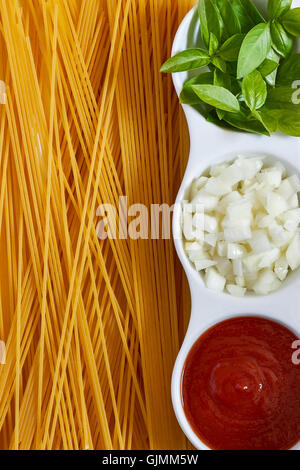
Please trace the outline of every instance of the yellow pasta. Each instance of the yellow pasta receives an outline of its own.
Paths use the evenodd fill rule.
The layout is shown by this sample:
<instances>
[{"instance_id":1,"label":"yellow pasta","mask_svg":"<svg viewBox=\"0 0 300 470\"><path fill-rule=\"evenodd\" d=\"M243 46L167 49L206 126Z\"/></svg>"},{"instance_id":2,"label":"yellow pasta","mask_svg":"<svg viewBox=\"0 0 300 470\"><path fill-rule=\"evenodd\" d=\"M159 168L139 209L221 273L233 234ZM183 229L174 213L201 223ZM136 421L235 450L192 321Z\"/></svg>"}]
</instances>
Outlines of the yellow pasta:
<instances>
[{"instance_id":1,"label":"yellow pasta","mask_svg":"<svg viewBox=\"0 0 300 470\"><path fill-rule=\"evenodd\" d=\"M186 0L0 0L0 79L5 85L6 100L0 107L0 337L6 347L6 364L0 364L0 449L122 449L188 449L189 445L178 425L171 405L170 386L172 368L187 326L190 306L186 281L175 255L172 240L119 238L100 240L97 235L97 207L108 203L116 209L117 227L124 221L119 213L119 198L126 195L128 207L139 202L150 210L151 204L173 204L186 164L189 144L184 116L180 110L170 78L159 73L160 66L169 55L176 30L183 17L195 2Z\"/></svg>"}]
</instances>

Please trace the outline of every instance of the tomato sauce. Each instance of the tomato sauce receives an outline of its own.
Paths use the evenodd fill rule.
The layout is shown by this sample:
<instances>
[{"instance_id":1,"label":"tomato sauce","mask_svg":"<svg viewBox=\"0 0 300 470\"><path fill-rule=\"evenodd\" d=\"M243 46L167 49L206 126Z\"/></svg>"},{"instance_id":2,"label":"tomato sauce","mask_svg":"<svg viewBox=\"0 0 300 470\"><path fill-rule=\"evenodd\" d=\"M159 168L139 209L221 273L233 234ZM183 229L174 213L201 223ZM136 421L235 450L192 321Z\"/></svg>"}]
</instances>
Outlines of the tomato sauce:
<instances>
[{"instance_id":1,"label":"tomato sauce","mask_svg":"<svg viewBox=\"0 0 300 470\"><path fill-rule=\"evenodd\" d=\"M239 317L217 324L201 336L193 346L186 360L182 378L182 397L185 414L195 433L209 448L217 450L284 450L292 448L300 439L300 366L293 364L292 357L293 353L292 344L298 339L295 334L280 324L266 319L254 317Z\"/></svg>"}]
</instances>

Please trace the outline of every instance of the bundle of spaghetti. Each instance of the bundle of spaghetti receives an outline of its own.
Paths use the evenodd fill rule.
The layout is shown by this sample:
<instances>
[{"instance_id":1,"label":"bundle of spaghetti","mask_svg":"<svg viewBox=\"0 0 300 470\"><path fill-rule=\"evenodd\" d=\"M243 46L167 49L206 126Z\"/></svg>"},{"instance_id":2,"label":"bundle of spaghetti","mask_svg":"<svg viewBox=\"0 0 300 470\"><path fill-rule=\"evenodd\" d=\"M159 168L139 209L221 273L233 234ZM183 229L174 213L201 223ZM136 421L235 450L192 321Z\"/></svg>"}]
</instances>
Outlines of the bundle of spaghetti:
<instances>
[{"instance_id":1,"label":"bundle of spaghetti","mask_svg":"<svg viewBox=\"0 0 300 470\"><path fill-rule=\"evenodd\" d=\"M119 210L119 198L126 195L128 207L139 202L151 211L151 204L173 204L186 164L189 148L187 129L170 78L159 74L160 65L170 53L173 37L180 22L194 2L188 0L0 0L0 79L5 83L6 101L0 108L0 337L6 347L5 363L0 365L0 449L187 449L189 445L176 421L171 404L170 383L173 365L186 329L190 310L187 283L175 255L172 240L159 237L145 239L120 236L119 223L126 229ZM98 235L99 206L115 208L117 236L100 239Z\"/></svg>"}]
</instances>

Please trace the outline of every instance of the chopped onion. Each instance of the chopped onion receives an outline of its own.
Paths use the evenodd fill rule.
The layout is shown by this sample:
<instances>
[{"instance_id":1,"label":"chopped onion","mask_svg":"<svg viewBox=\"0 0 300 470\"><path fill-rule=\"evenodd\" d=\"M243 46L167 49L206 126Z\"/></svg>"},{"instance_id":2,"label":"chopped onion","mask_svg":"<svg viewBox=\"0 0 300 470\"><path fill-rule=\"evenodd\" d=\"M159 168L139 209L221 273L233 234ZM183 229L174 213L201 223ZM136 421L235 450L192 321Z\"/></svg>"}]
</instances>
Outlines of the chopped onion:
<instances>
[{"instance_id":1,"label":"chopped onion","mask_svg":"<svg viewBox=\"0 0 300 470\"><path fill-rule=\"evenodd\" d=\"M300 192L300 180L298 176L296 175L294 175L290 177L289 176L288 180L293 187L295 192L297 193Z\"/></svg>"},{"instance_id":2,"label":"chopped onion","mask_svg":"<svg viewBox=\"0 0 300 470\"><path fill-rule=\"evenodd\" d=\"M228 166L228 164L227 163L224 163L220 164L214 165L210 168L210 172L209 173L211 177L217 177L224 172L224 171Z\"/></svg>"},{"instance_id":3,"label":"chopped onion","mask_svg":"<svg viewBox=\"0 0 300 470\"><path fill-rule=\"evenodd\" d=\"M299 268L300 264L300 239L299 232L297 232L292 242L287 250L286 255L287 261L290 267L293 271Z\"/></svg>"},{"instance_id":4,"label":"chopped onion","mask_svg":"<svg viewBox=\"0 0 300 470\"><path fill-rule=\"evenodd\" d=\"M233 277L232 263L228 260L224 258L222 258L218 261L217 268L220 274L228 279Z\"/></svg>"},{"instance_id":5,"label":"chopped onion","mask_svg":"<svg viewBox=\"0 0 300 470\"><path fill-rule=\"evenodd\" d=\"M249 244L254 253L261 253L265 251L267 251L271 248L271 244L269 239L268 236L265 231L261 230L255 230L257 231L252 231L252 237L253 238L249 239Z\"/></svg>"},{"instance_id":6,"label":"chopped onion","mask_svg":"<svg viewBox=\"0 0 300 470\"><path fill-rule=\"evenodd\" d=\"M282 173L279 169L272 167L274 168L270 168L262 170L260 174L257 175L257 180L261 183L267 186L274 188L274 189L279 187L281 183L282 177Z\"/></svg>"},{"instance_id":7,"label":"chopped onion","mask_svg":"<svg viewBox=\"0 0 300 470\"><path fill-rule=\"evenodd\" d=\"M234 243L228 243L227 250L227 256L229 260L234 260L239 259L246 255L248 253L247 252L246 248L238 244Z\"/></svg>"},{"instance_id":8,"label":"chopped onion","mask_svg":"<svg viewBox=\"0 0 300 470\"><path fill-rule=\"evenodd\" d=\"M257 294L262 295L266 295L278 289L281 285L281 283L274 272L270 269L262 272L259 276L258 280L254 283L253 288L254 292Z\"/></svg>"},{"instance_id":9,"label":"chopped onion","mask_svg":"<svg viewBox=\"0 0 300 470\"><path fill-rule=\"evenodd\" d=\"M208 216L210 215L205 215L204 218L204 230L209 233L215 233L217 230L218 226L218 222L216 217Z\"/></svg>"},{"instance_id":10,"label":"chopped onion","mask_svg":"<svg viewBox=\"0 0 300 470\"><path fill-rule=\"evenodd\" d=\"M240 157L232 163L223 163L212 166L209 172L193 181L189 192L190 198L182 204L192 204L192 225L201 231L201 239L195 234L191 240L186 240L184 245L187 256L198 272L205 272L205 282L208 288L221 291L227 290L231 295L241 297L252 291L258 295L266 295L278 289L289 273L300 267L300 212L298 192L300 192L300 178L296 175L287 176L286 168L279 162L267 167L262 157L248 158Z\"/></svg>"},{"instance_id":11,"label":"chopped onion","mask_svg":"<svg viewBox=\"0 0 300 470\"><path fill-rule=\"evenodd\" d=\"M242 260L240 259L235 259L237 260L233 260L232 265L233 263L233 269L234 275L238 277L242 277L244 273Z\"/></svg>"},{"instance_id":12,"label":"chopped onion","mask_svg":"<svg viewBox=\"0 0 300 470\"><path fill-rule=\"evenodd\" d=\"M228 284L226 287L229 293L234 296L239 297L243 297L245 294L247 290L247 289L236 285Z\"/></svg>"},{"instance_id":13,"label":"chopped onion","mask_svg":"<svg viewBox=\"0 0 300 470\"><path fill-rule=\"evenodd\" d=\"M276 217L288 210L288 203L280 194L273 192L269 192L267 196L267 201L266 208L268 212L271 216Z\"/></svg>"},{"instance_id":14,"label":"chopped onion","mask_svg":"<svg viewBox=\"0 0 300 470\"><path fill-rule=\"evenodd\" d=\"M206 192L215 196L219 197L227 194L231 192L231 186L222 180L221 176L220 176L216 178L215 177L211 177L206 184L205 187Z\"/></svg>"},{"instance_id":15,"label":"chopped onion","mask_svg":"<svg viewBox=\"0 0 300 470\"><path fill-rule=\"evenodd\" d=\"M274 270L279 280L281 281L285 280L288 274L288 269L289 267L286 256L284 254L280 259L276 261Z\"/></svg>"},{"instance_id":16,"label":"chopped onion","mask_svg":"<svg viewBox=\"0 0 300 470\"><path fill-rule=\"evenodd\" d=\"M236 225L232 225L231 227L225 229L224 232L224 236L226 240L227 241L232 243L245 241L251 238L251 232L250 223L247 221L241 221L240 224L236 223Z\"/></svg>"},{"instance_id":17,"label":"chopped onion","mask_svg":"<svg viewBox=\"0 0 300 470\"><path fill-rule=\"evenodd\" d=\"M204 235L204 239L205 243L206 243L212 247L216 247L217 242L218 238L216 233L208 233Z\"/></svg>"},{"instance_id":18,"label":"chopped onion","mask_svg":"<svg viewBox=\"0 0 300 470\"><path fill-rule=\"evenodd\" d=\"M208 179L207 177L201 177L197 179L192 183L190 193L190 199L193 200L197 195L201 188L204 186Z\"/></svg>"},{"instance_id":19,"label":"chopped onion","mask_svg":"<svg viewBox=\"0 0 300 470\"><path fill-rule=\"evenodd\" d=\"M209 194L205 191L204 190L200 190L198 194L193 198L191 202L194 206L198 204L203 205L205 211L212 211L216 209L218 204L219 199L216 197Z\"/></svg>"},{"instance_id":20,"label":"chopped onion","mask_svg":"<svg viewBox=\"0 0 300 470\"><path fill-rule=\"evenodd\" d=\"M285 179L280 185L278 189L278 194L279 194L286 200L290 199L293 195L295 191L291 183L288 179Z\"/></svg>"},{"instance_id":21,"label":"chopped onion","mask_svg":"<svg viewBox=\"0 0 300 470\"><path fill-rule=\"evenodd\" d=\"M203 259L203 260L195 262L195 266L197 270L197 271L201 271L213 266L214 266L218 263L215 261L214 261L207 259Z\"/></svg>"},{"instance_id":22,"label":"chopped onion","mask_svg":"<svg viewBox=\"0 0 300 470\"><path fill-rule=\"evenodd\" d=\"M215 268L208 268L206 271L206 284L208 288L214 290L219 291L223 291L225 287L226 282L226 278L222 276L217 272Z\"/></svg>"}]
</instances>

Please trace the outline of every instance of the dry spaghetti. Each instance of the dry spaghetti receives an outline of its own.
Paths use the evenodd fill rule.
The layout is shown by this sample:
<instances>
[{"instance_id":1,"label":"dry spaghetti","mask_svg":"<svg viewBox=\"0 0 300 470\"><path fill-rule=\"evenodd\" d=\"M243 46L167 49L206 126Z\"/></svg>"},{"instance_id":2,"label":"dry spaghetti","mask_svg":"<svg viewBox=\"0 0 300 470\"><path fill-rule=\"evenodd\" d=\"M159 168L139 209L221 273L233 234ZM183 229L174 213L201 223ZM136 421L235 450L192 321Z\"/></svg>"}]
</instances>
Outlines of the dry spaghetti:
<instances>
[{"instance_id":1,"label":"dry spaghetti","mask_svg":"<svg viewBox=\"0 0 300 470\"><path fill-rule=\"evenodd\" d=\"M169 56L174 34L183 16L193 6L190 0L0 0L0 70L1 90L0 127L0 338L6 345L6 363L0 366L0 449L186 449L188 445L175 419L170 398L170 381L172 369L189 317L189 297L184 277L178 265L171 240L98 239L96 209L100 204L108 203L117 208L120 196L126 195L130 204L173 203L186 163L188 140L184 118L179 109L170 79L159 75L160 64Z\"/></svg>"}]
</instances>

